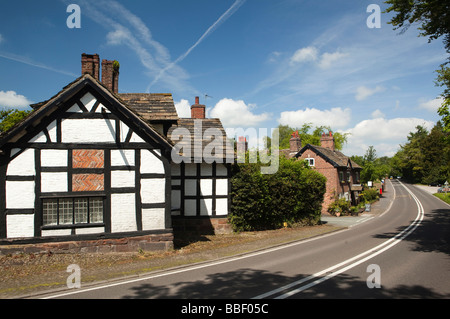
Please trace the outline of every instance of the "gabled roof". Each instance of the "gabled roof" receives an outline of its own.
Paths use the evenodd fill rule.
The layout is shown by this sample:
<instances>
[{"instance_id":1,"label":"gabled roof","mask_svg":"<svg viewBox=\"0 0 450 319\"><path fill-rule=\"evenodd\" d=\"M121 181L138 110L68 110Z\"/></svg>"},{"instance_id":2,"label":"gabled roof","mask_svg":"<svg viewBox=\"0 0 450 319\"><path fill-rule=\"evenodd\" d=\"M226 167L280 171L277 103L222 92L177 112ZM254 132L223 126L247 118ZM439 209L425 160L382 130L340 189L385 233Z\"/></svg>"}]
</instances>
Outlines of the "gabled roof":
<instances>
[{"instance_id":1,"label":"gabled roof","mask_svg":"<svg viewBox=\"0 0 450 319\"><path fill-rule=\"evenodd\" d=\"M324 147L308 144L302 148L294 157L299 157L307 150L311 150L323 158L335 167L346 167L350 164L353 169L363 169L359 165L341 152L337 150L333 150Z\"/></svg>"},{"instance_id":2,"label":"gabled roof","mask_svg":"<svg viewBox=\"0 0 450 319\"><path fill-rule=\"evenodd\" d=\"M18 141L31 130L55 112L63 105L82 91L85 90L90 90L94 92L96 97L100 99L105 104L111 107L111 110L122 118L127 119L133 130L143 134L148 140L161 146L166 149L171 149L173 146L169 140L160 134L137 112L131 108L115 94L108 90L104 85L89 74L84 74L66 86L54 96L46 101L32 105L34 111L27 117L6 132L0 133L0 148L9 143L14 143Z\"/></svg>"},{"instance_id":3,"label":"gabled roof","mask_svg":"<svg viewBox=\"0 0 450 319\"><path fill-rule=\"evenodd\" d=\"M182 118L178 120L177 124L171 127L168 133L168 137L179 147L186 151L186 147L189 146L192 154L182 154L188 158L194 159L196 150L200 152L200 146L202 151L212 149L215 145L220 146L211 152L219 151L219 154L212 154L211 158L207 154L203 154L203 160L210 162L215 161L226 163L226 159L234 159L234 148L227 139L227 136L220 119L202 119ZM178 128L189 130L190 138L188 141L184 136L175 134L176 133L182 134L182 131L174 131Z\"/></svg>"},{"instance_id":4,"label":"gabled roof","mask_svg":"<svg viewBox=\"0 0 450 319\"><path fill-rule=\"evenodd\" d=\"M144 119L148 121L168 120L172 120L174 121L178 120L178 116L176 110L173 99L172 94L168 93L118 93L119 97L130 107Z\"/></svg>"}]
</instances>

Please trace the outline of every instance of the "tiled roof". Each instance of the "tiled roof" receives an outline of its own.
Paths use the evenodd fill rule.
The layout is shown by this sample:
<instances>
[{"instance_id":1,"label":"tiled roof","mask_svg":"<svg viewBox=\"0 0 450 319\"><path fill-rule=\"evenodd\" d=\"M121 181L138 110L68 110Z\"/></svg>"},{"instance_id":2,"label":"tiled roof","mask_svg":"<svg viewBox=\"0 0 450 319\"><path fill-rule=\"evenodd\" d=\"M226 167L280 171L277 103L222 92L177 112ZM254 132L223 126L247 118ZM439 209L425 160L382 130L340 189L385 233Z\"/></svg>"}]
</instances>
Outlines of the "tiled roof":
<instances>
[{"instance_id":1,"label":"tiled roof","mask_svg":"<svg viewBox=\"0 0 450 319\"><path fill-rule=\"evenodd\" d=\"M324 147L308 144L300 150L295 157L301 156L308 148L314 151L319 155L320 155L330 162L334 167L347 167L349 160L353 169L363 169L359 165L348 157L338 150L333 150Z\"/></svg>"},{"instance_id":2,"label":"tiled roof","mask_svg":"<svg viewBox=\"0 0 450 319\"><path fill-rule=\"evenodd\" d=\"M190 145L191 154L183 154L183 155L194 160L195 154L203 154L203 160L211 162L214 161L225 162L227 158L230 159L234 159L234 149L232 144L227 140L227 136L220 119L199 119L183 118L178 120L178 124L171 127L168 133L168 137L177 147L183 148L182 151L186 151L188 145ZM190 135L190 139L188 141L183 135L183 131L174 131L178 128L187 129ZM208 150L211 150L212 155L210 155ZM217 144L218 147L214 149Z\"/></svg>"},{"instance_id":3,"label":"tiled roof","mask_svg":"<svg viewBox=\"0 0 450 319\"><path fill-rule=\"evenodd\" d=\"M174 104L172 94L166 93L119 93L118 96L122 100L145 120L153 121L156 120L177 120L178 116Z\"/></svg>"}]
</instances>

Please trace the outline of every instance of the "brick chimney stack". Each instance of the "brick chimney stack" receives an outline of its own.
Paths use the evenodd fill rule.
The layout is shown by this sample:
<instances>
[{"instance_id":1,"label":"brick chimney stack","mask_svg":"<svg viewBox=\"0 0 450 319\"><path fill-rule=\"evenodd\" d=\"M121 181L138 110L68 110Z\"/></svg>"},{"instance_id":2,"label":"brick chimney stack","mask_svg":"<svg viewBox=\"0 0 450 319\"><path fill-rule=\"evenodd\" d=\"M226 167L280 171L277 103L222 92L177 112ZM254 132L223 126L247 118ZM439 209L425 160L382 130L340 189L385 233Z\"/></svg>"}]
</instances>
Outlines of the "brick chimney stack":
<instances>
[{"instance_id":1,"label":"brick chimney stack","mask_svg":"<svg viewBox=\"0 0 450 319\"><path fill-rule=\"evenodd\" d=\"M300 138L299 135L298 131L296 131L292 133L292 136L289 142L290 144L290 155L292 156L298 153L302 147L302 143Z\"/></svg>"},{"instance_id":2,"label":"brick chimney stack","mask_svg":"<svg viewBox=\"0 0 450 319\"><path fill-rule=\"evenodd\" d=\"M102 60L102 83L111 91L115 93L118 93L118 85L119 71L119 67L118 62L114 61L104 60Z\"/></svg>"},{"instance_id":3,"label":"brick chimney stack","mask_svg":"<svg viewBox=\"0 0 450 319\"><path fill-rule=\"evenodd\" d=\"M100 70L99 65L100 67L100 59L98 54L92 54L94 55L83 53L82 56L81 67L82 65L82 74L84 74L88 73L98 80L100 79L100 73L99 75Z\"/></svg>"},{"instance_id":4,"label":"brick chimney stack","mask_svg":"<svg viewBox=\"0 0 450 319\"><path fill-rule=\"evenodd\" d=\"M322 133L322 135L320 141L322 147L327 148L333 151L335 150L335 141L332 133L331 130L328 134L326 133Z\"/></svg>"},{"instance_id":5,"label":"brick chimney stack","mask_svg":"<svg viewBox=\"0 0 450 319\"><path fill-rule=\"evenodd\" d=\"M195 105L194 103L191 107L191 118L196 119L205 119L205 105L203 105L199 104L199 96L195 97Z\"/></svg>"}]
</instances>

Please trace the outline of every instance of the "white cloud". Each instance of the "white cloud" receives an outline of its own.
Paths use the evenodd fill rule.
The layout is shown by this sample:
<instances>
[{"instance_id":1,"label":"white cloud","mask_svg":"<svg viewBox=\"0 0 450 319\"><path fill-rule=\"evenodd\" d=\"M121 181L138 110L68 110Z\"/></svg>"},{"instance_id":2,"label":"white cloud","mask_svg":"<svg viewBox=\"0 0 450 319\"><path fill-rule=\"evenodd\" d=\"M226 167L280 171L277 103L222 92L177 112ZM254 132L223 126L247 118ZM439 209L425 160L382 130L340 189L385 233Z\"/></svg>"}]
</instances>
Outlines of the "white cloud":
<instances>
[{"instance_id":1,"label":"white cloud","mask_svg":"<svg viewBox=\"0 0 450 319\"><path fill-rule=\"evenodd\" d=\"M290 60L291 64L317 60L318 56L318 49L314 47L305 47L307 48L302 48L296 51Z\"/></svg>"},{"instance_id":2,"label":"white cloud","mask_svg":"<svg viewBox=\"0 0 450 319\"><path fill-rule=\"evenodd\" d=\"M347 56L348 56L348 54L339 52L329 53L325 52L327 53L322 54L321 59L319 63L319 67L323 69L326 69L330 67L336 62Z\"/></svg>"},{"instance_id":3,"label":"white cloud","mask_svg":"<svg viewBox=\"0 0 450 319\"><path fill-rule=\"evenodd\" d=\"M258 114L254 114L253 109L256 107L252 105L248 105L242 100L236 100L225 98L219 101L208 113L208 117L214 118L218 118L221 120L224 127L252 127L257 126L266 121L270 119L270 114L266 113Z\"/></svg>"},{"instance_id":4,"label":"white cloud","mask_svg":"<svg viewBox=\"0 0 450 319\"><path fill-rule=\"evenodd\" d=\"M344 133L350 133L347 144L343 152L350 156L353 155L363 155L369 146L374 146L379 156L385 155L390 156L394 155L398 149L399 145L405 143L410 132L414 132L416 130L416 126L421 125L425 126L429 130L434 126L434 122L418 118L401 118L387 119L379 117L372 119L364 120L358 123L352 128L341 131Z\"/></svg>"},{"instance_id":5,"label":"white cloud","mask_svg":"<svg viewBox=\"0 0 450 319\"><path fill-rule=\"evenodd\" d=\"M361 86L357 88L357 92L356 93L355 98L357 101L361 101L364 100L370 96L371 96L376 93L381 92L385 90L385 88L381 86L377 86L377 87L372 89L364 86Z\"/></svg>"},{"instance_id":6,"label":"white cloud","mask_svg":"<svg viewBox=\"0 0 450 319\"><path fill-rule=\"evenodd\" d=\"M321 110L314 108L307 108L303 110L291 111L286 111L281 113L278 122L283 125L288 125L292 127L299 127L303 124L308 123L312 123L313 126L328 126L334 129L343 128L347 126L350 121L351 117L351 112L350 108L343 109L339 107L337 108L333 108L329 110Z\"/></svg>"},{"instance_id":7,"label":"white cloud","mask_svg":"<svg viewBox=\"0 0 450 319\"><path fill-rule=\"evenodd\" d=\"M373 111L371 115L373 119L380 118L384 118L385 116L385 114L380 110L378 109L374 111L374 113Z\"/></svg>"},{"instance_id":8,"label":"white cloud","mask_svg":"<svg viewBox=\"0 0 450 319\"><path fill-rule=\"evenodd\" d=\"M179 101L181 102L175 103L175 107L178 115L180 118L190 118L191 116L191 111L190 109L191 107L188 100L184 99L183 99Z\"/></svg>"},{"instance_id":9,"label":"white cloud","mask_svg":"<svg viewBox=\"0 0 450 319\"><path fill-rule=\"evenodd\" d=\"M443 104L444 100L443 98L437 98L435 99L421 102L419 105L420 108L425 109L431 112L436 112L441 105Z\"/></svg>"},{"instance_id":10,"label":"white cloud","mask_svg":"<svg viewBox=\"0 0 450 319\"><path fill-rule=\"evenodd\" d=\"M25 108L31 104L32 102L25 97L25 96L17 94L15 91L0 91L0 107L15 108Z\"/></svg>"}]
</instances>

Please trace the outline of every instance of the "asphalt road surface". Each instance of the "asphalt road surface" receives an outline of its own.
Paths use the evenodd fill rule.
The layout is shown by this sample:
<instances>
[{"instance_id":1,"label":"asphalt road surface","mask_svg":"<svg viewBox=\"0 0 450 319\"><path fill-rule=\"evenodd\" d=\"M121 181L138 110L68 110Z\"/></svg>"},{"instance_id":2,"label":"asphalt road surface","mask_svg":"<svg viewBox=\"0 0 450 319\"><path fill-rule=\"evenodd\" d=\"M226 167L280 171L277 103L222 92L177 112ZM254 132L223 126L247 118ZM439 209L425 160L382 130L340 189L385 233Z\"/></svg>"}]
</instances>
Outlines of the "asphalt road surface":
<instances>
[{"instance_id":1,"label":"asphalt road surface","mask_svg":"<svg viewBox=\"0 0 450 319\"><path fill-rule=\"evenodd\" d=\"M450 299L450 206L419 188L395 180L390 182L395 198L388 210L381 215L342 231L315 238L241 256L155 273L125 281L111 282L100 285L68 290L43 297L77 299L124 298L181 299L185 300L204 299L242 299L339 298L419 298Z\"/></svg>"}]
</instances>

